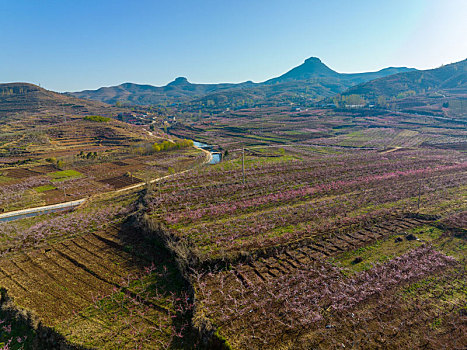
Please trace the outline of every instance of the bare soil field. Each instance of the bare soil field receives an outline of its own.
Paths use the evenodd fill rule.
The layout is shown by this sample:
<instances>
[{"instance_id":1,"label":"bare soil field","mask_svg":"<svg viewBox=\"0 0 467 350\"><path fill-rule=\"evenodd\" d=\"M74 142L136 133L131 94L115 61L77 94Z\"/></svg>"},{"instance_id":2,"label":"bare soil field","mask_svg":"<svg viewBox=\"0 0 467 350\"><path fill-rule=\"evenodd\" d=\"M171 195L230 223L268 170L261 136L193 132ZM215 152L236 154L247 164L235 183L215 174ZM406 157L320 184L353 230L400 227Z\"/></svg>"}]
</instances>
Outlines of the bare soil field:
<instances>
[{"instance_id":1,"label":"bare soil field","mask_svg":"<svg viewBox=\"0 0 467 350\"><path fill-rule=\"evenodd\" d=\"M111 186L115 189L119 189L130 186L134 184L142 182L142 180L134 177L122 176L117 176L119 177L114 177L100 180L98 181L107 184Z\"/></svg>"}]
</instances>

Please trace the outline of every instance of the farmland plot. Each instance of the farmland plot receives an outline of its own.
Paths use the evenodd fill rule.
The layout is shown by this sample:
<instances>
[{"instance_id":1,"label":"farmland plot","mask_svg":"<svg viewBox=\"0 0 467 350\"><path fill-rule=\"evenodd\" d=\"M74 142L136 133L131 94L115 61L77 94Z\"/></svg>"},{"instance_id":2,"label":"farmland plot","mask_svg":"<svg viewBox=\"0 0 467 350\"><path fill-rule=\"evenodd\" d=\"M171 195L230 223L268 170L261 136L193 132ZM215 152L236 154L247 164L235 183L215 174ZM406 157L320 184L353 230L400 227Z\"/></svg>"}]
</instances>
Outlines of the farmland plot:
<instances>
[{"instance_id":1,"label":"farmland plot","mask_svg":"<svg viewBox=\"0 0 467 350\"><path fill-rule=\"evenodd\" d=\"M356 346L360 348L394 347L437 348L444 346L461 349L466 343L465 294L465 224L467 169L465 154L431 150L399 149L395 152L353 151L318 152L301 147L287 150L282 157L266 158L249 154L247 159L245 184L239 159L194 173L186 174L165 182L161 188L143 198L149 210L145 220L162 230L169 244L191 270L196 299L194 325L203 331L210 328L220 342L239 349L314 348L328 349ZM431 293L428 284L441 294ZM412 334L417 334L416 343L411 340Z\"/></svg>"},{"instance_id":2,"label":"farmland plot","mask_svg":"<svg viewBox=\"0 0 467 350\"><path fill-rule=\"evenodd\" d=\"M157 348L165 347L181 338L188 327L185 314L191 310L191 303L185 290L185 282L180 277L170 257L153 242L147 240L136 230L123 223L133 209L134 193L115 198L102 200L73 212L52 214L15 221L12 225L1 224L0 285L20 310L29 310L45 326L51 327L69 342L83 346L112 349ZM0 333L0 341L9 341L8 334ZM19 337L33 336L24 329L24 333L17 333ZM21 347L15 337L13 347Z\"/></svg>"},{"instance_id":3,"label":"farmland plot","mask_svg":"<svg viewBox=\"0 0 467 350\"><path fill-rule=\"evenodd\" d=\"M297 159L249 164L246 171L247 182L243 185L241 169L235 161L208 171L188 174L167 182L159 193L155 193L148 203L152 218L164 223L173 236L180 237L194 244L200 258L207 259L239 254L241 250L250 252L306 239L310 241L333 237L338 246L355 245L356 237L348 237L349 231L363 230L370 224L402 219L407 214L421 209L430 214L439 214L439 199L451 200L452 206L449 210L455 211L457 206L461 205L467 179L467 164L462 154L447 152L409 150L395 153L351 152L342 154L314 155L306 159ZM368 236L369 233L360 232L355 236Z\"/></svg>"}]
</instances>

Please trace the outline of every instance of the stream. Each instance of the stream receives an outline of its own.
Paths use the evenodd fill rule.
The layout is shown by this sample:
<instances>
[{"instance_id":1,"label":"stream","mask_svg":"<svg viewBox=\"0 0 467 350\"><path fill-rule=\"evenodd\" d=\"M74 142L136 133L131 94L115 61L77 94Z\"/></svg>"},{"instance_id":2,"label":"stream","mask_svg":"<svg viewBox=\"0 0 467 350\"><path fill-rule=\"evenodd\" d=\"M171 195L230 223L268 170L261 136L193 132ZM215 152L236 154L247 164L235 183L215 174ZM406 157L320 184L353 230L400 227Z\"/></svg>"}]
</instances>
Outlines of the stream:
<instances>
[{"instance_id":1,"label":"stream","mask_svg":"<svg viewBox=\"0 0 467 350\"><path fill-rule=\"evenodd\" d=\"M201 142L195 141L193 141L195 147L201 148L208 151L212 154L212 160L208 163L211 164L215 164L220 163L221 159L221 153L214 150L214 146L209 145Z\"/></svg>"}]
</instances>

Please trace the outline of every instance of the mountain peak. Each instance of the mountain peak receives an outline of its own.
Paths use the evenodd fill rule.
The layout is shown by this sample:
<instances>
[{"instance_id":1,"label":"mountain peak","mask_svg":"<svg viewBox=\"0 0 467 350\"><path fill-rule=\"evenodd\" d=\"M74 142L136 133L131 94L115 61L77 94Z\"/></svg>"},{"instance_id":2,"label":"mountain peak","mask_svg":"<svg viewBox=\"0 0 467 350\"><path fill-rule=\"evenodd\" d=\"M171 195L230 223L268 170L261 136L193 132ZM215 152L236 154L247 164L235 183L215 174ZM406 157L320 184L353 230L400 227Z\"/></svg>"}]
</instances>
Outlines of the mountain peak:
<instances>
[{"instance_id":1,"label":"mountain peak","mask_svg":"<svg viewBox=\"0 0 467 350\"><path fill-rule=\"evenodd\" d=\"M304 61L304 63L296 67L279 77L270 80L267 82L278 82L290 80L306 80L319 77L334 77L340 74L331 69L323 63L319 58L315 57L310 57Z\"/></svg>"},{"instance_id":2,"label":"mountain peak","mask_svg":"<svg viewBox=\"0 0 467 350\"><path fill-rule=\"evenodd\" d=\"M322 61L317 57L311 57L307 59L303 62L306 64L322 64Z\"/></svg>"},{"instance_id":3,"label":"mountain peak","mask_svg":"<svg viewBox=\"0 0 467 350\"><path fill-rule=\"evenodd\" d=\"M190 84L186 77L177 77L175 80L168 84L168 86L174 86L185 85Z\"/></svg>"}]
</instances>

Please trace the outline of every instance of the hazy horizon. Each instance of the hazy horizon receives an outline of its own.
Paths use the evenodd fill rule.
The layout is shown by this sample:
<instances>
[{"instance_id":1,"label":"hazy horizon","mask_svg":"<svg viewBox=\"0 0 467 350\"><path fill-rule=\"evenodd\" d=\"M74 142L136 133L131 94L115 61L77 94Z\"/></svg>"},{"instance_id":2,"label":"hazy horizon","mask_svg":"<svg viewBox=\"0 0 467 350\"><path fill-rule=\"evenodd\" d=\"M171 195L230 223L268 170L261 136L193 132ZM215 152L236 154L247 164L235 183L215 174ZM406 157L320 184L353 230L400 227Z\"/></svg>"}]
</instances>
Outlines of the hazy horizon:
<instances>
[{"instance_id":1,"label":"hazy horizon","mask_svg":"<svg viewBox=\"0 0 467 350\"><path fill-rule=\"evenodd\" d=\"M163 86L181 75L193 83L236 83L249 80L260 82L280 75L303 62L309 56L319 57L323 63L339 73L354 73L375 71L388 67L407 67L419 69L428 69L463 60L467 57L467 43L464 39L467 32L467 4L460 0L446 1L442 3L432 0L416 0L409 3L398 0L390 3L378 4L368 0L345 3L334 1L297 1L293 3L280 0L270 1L223 3L205 0L195 3L184 1L138 1L130 2L105 0L100 2L58 3L51 1L0 2L0 15L4 40L0 45L3 54L0 60L0 74L2 82L30 82L54 91L76 91L116 85L126 82Z\"/></svg>"}]
</instances>

